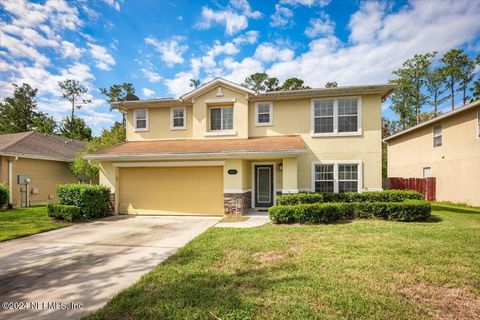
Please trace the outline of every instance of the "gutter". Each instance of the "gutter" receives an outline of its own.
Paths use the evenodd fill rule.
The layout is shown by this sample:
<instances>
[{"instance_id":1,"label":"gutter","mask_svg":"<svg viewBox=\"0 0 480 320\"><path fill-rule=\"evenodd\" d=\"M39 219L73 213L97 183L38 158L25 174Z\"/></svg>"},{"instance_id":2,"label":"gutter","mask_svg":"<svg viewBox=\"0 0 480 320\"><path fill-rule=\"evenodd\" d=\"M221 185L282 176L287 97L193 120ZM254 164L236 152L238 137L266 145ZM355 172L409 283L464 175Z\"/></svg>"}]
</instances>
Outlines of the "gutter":
<instances>
[{"instance_id":1,"label":"gutter","mask_svg":"<svg viewBox=\"0 0 480 320\"><path fill-rule=\"evenodd\" d=\"M120 154L104 155L88 154L83 157L87 160L112 161L118 161L141 160L147 161L152 160L172 159L215 158L228 158L251 157L255 158L262 157L295 157L295 156L307 153L306 148L301 150L279 150L267 152L246 151L234 152L224 152L202 153L152 153L130 154Z\"/></svg>"},{"instance_id":2,"label":"gutter","mask_svg":"<svg viewBox=\"0 0 480 320\"><path fill-rule=\"evenodd\" d=\"M42 160L46 160L64 162L73 162L74 159L72 158L54 157L37 155L25 154L20 153L4 152L0 152L0 156L15 157L31 159Z\"/></svg>"}]
</instances>

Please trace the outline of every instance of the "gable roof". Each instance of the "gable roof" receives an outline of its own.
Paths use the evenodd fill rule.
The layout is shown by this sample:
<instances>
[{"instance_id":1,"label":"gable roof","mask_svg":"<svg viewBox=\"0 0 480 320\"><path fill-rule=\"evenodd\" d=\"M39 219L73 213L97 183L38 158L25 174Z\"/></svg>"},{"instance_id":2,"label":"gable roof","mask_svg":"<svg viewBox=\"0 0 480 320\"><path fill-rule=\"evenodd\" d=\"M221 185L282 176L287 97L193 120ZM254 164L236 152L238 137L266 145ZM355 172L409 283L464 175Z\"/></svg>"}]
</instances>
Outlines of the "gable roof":
<instances>
[{"instance_id":1,"label":"gable roof","mask_svg":"<svg viewBox=\"0 0 480 320\"><path fill-rule=\"evenodd\" d=\"M408 133L427 126L429 125L440 121L471 109L480 106L480 99L475 101L474 101L467 105L458 108L445 114L438 116L434 118L412 127L392 135L382 140L386 142L393 139Z\"/></svg>"},{"instance_id":2,"label":"gable roof","mask_svg":"<svg viewBox=\"0 0 480 320\"><path fill-rule=\"evenodd\" d=\"M392 84L379 84L335 87L336 88L320 88L265 92L256 92L243 86L222 78L216 78L183 95L179 98L159 98L131 101L123 101L112 103L113 108L124 110L132 108L161 107L188 106L192 105L192 99L214 88L220 84L232 90L247 94L250 101L271 100L281 100L305 98L341 96L350 95L373 94L379 94L383 100L397 87Z\"/></svg>"},{"instance_id":3,"label":"gable roof","mask_svg":"<svg viewBox=\"0 0 480 320\"><path fill-rule=\"evenodd\" d=\"M62 137L34 132L24 132L20 133L0 135L0 155L48 160L69 162L73 160L76 154L82 150L86 146L87 142Z\"/></svg>"},{"instance_id":4,"label":"gable roof","mask_svg":"<svg viewBox=\"0 0 480 320\"><path fill-rule=\"evenodd\" d=\"M218 77L210 81L189 92L181 96L180 99L185 100L193 98L206 92L219 85L222 85L235 91L247 94L254 95L256 94L256 92L248 88L238 84L222 78Z\"/></svg>"}]
</instances>

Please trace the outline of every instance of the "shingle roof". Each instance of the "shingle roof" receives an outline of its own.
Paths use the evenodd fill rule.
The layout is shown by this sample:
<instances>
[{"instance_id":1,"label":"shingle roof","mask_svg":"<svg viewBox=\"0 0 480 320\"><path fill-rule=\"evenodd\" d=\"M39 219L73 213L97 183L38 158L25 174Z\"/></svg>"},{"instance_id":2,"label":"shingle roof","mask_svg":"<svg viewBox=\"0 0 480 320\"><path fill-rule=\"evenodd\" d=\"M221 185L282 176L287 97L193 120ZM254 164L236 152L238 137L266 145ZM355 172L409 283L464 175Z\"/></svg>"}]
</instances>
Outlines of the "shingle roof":
<instances>
[{"instance_id":1,"label":"shingle roof","mask_svg":"<svg viewBox=\"0 0 480 320\"><path fill-rule=\"evenodd\" d=\"M174 140L138 141L126 142L85 156L86 159L116 159L121 158L125 159L160 158L208 156L233 157L245 154L260 154L277 153L294 154L303 153L306 151L303 139L299 136L272 136L268 137L262 137L245 139L197 140L188 139Z\"/></svg>"},{"instance_id":2,"label":"shingle roof","mask_svg":"<svg viewBox=\"0 0 480 320\"><path fill-rule=\"evenodd\" d=\"M23 132L25 133L20 133L0 135L0 155L4 155L35 158L56 160L61 161L72 161L75 155L79 152L86 146L86 142L62 137L34 132Z\"/></svg>"},{"instance_id":3,"label":"shingle roof","mask_svg":"<svg viewBox=\"0 0 480 320\"><path fill-rule=\"evenodd\" d=\"M384 99L397 87L393 84L376 84L349 86L342 86L331 88L318 88L295 90L264 92L256 93L249 89L221 78L217 78L204 85L187 93L178 99L174 98L160 98L132 101L123 101L112 103L112 107L119 109L159 107L185 106L192 105L192 101L191 96L205 91L213 86L220 84L235 86L245 91L251 101L270 100L281 100L307 98L339 96L369 94L379 94Z\"/></svg>"},{"instance_id":4,"label":"shingle roof","mask_svg":"<svg viewBox=\"0 0 480 320\"><path fill-rule=\"evenodd\" d=\"M382 140L385 141L389 141L396 138L408 133L424 127L442 120L456 115L463 112L480 106L480 99L472 102L471 103L453 110L442 115L441 115L429 120L407 129L399 132L388 137Z\"/></svg>"}]
</instances>

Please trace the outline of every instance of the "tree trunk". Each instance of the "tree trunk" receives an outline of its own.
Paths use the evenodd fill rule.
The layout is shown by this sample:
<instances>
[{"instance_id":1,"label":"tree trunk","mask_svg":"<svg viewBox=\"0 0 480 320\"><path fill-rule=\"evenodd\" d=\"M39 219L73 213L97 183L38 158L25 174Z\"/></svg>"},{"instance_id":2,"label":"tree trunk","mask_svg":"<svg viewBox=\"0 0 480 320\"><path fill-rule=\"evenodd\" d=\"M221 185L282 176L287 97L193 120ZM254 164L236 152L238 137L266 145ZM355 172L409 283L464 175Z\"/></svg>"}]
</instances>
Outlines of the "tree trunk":
<instances>
[{"instance_id":1,"label":"tree trunk","mask_svg":"<svg viewBox=\"0 0 480 320\"><path fill-rule=\"evenodd\" d=\"M453 79L451 78L450 84L451 94L451 107L453 111L454 109L454 98L455 100L454 91L454 85L455 83Z\"/></svg>"},{"instance_id":2,"label":"tree trunk","mask_svg":"<svg viewBox=\"0 0 480 320\"><path fill-rule=\"evenodd\" d=\"M73 101L72 103L72 107L71 118L72 124L73 122L74 114L74 110L75 106Z\"/></svg>"}]
</instances>

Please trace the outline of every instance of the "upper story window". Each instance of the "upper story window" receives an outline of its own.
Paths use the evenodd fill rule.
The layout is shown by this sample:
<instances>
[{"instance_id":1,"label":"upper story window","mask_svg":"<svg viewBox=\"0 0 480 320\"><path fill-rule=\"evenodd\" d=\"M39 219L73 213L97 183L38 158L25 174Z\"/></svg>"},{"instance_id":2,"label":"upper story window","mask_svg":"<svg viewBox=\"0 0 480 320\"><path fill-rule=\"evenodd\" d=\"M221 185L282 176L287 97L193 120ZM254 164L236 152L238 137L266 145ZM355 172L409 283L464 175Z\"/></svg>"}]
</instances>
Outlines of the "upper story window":
<instances>
[{"instance_id":1,"label":"upper story window","mask_svg":"<svg viewBox=\"0 0 480 320\"><path fill-rule=\"evenodd\" d=\"M134 112L134 125L135 131L148 131L148 110L146 109L136 109Z\"/></svg>"},{"instance_id":2,"label":"upper story window","mask_svg":"<svg viewBox=\"0 0 480 320\"><path fill-rule=\"evenodd\" d=\"M440 125L438 126L434 126L433 129L433 147L438 147L442 145L442 126Z\"/></svg>"},{"instance_id":3,"label":"upper story window","mask_svg":"<svg viewBox=\"0 0 480 320\"><path fill-rule=\"evenodd\" d=\"M357 192L361 190L361 161L333 161L331 162L313 163L313 191L318 192Z\"/></svg>"},{"instance_id":4,"label":"upper story window","mask_svg":"<svg viewBox=\"0 0 480 320\"><path fill-rule=\"evenodd\" d=\"M480 138L480 112L478 112L477 115L477 137Z\"/></svg>"},{"instance_id":5,"label":"upper story window","mask_svg":"<svg viewBox=\"0 0 480 320\"><path fill-rule=\"evenodd\" d=\"M218 131L233 130L233 107L211 107L210 110L210 131Z\"/></svg>"},{"instance_id":6,"label":"upper story window","mask_svg":"<svg viewBox=\"0 0 480 320\"><path fill-rule=\"evenodd\" d=\"M177 130L186 129L186 108L184 107L179 107L175 108L171 108L171 129L173 130Z\"/></svg>"},{"instance_id":7,"label":"upper story window","mask_svg":"<svg viewBox=\"0 0 480 320\"><path fill-rule=\"evenodd\" d=\"M271 126L273 123L273 111L272 102L256 102L255 105L255 125L258 126Z\"/></svg>"},{"instance_id":8,"label":"upper story window","mask_svg":"<svg viewBox=\"0 0 480 320\"><path fill-rule=\"evenodd\" d=\"M356 97L351 98L329 99L318 99L312 100L313 116L313 126L312 130L314 135L322 136L323 135L333 135L338 134L342 135L359 134L361 133L361 114L360 99Z\"/></svg>"}]
</instances>

